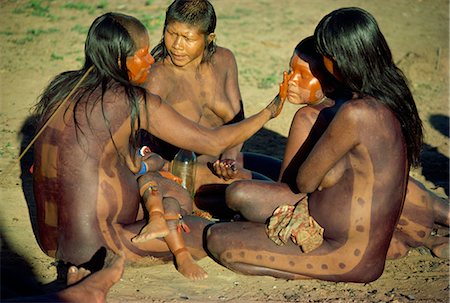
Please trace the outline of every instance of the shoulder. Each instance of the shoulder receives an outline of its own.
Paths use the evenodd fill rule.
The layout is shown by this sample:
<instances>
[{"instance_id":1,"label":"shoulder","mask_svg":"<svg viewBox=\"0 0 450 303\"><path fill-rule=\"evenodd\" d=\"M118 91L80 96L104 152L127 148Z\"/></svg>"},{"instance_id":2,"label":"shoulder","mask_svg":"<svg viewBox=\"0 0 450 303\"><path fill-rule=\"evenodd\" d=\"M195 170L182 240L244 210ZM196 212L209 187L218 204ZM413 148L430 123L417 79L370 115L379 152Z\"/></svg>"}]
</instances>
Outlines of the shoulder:
<instances>
[{"instance_id":1,"label":"shoulder","mask_svg":"<svg viewBox=\"0 0 450 303\"><path fill-rule=\"evenodd\" d=\"M350 124L360 125L362 124L367 125L374 124L378 124L387 117L394 115L387 106L380 101L370 96L366 96L359 98L355 98L344 103L340 108L337 114L337 117L346 119Z\"/></svg>"},{"instance_id":2,"label":"shoulder","mask_svg":"<svg viewBox=\"0 0 450 303\"><path fill-rule=\"evenodd\" d=\"M170 72L169 67L162 62L157 62L152 65L145 85L146 89L152 93L160 95L164 93L166 87L171 81L173 73Z\"/></svg>"},{"instance_id":3,"label":"shoulder","mask_svg":"<svg viewBox=\"0 0 450 303\"><path fill-rule=\"evenodd\" d=\"M225 63L229 64L231 63L235 63L236 61L235 57L232 51L228 49L223 47L218 46L217 45L216 50L213 56L213 60L218 63Z\"/></svg>"},{"instance_id":4,"label":"shoulder","mask_svg":"<svg viewBox=\"0 0 450 303\"><path fill-rule=\"evenodd\" d=\"M150 79L155 78L155 79L158 78L165 77L170 74L168 70L168 66L166 65L165 65L163 61L158 61L160 62L155 62L155 63L151 65L151 67L148 78Z\"/></svg>"}]
</instances>

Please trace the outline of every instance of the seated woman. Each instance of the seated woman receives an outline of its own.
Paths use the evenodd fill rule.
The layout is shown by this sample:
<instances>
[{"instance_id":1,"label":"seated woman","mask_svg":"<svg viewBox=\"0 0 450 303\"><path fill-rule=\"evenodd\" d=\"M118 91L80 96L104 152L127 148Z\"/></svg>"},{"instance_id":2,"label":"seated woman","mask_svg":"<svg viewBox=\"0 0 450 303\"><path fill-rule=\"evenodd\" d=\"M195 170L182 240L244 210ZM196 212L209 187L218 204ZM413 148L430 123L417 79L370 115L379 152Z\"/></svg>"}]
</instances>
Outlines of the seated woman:
<instances>
[{"instance_id":1,"label":"seated woman","mask_svg":"<svg viewBox=\"0 0 450 303\"><path fill-rule=\"evenodd\" d=\"M307 38L298 45L291 60L291 72L289 76L288 101L308 105L297 112L292 123L284 158L281 183L242 180L234 183L227 189L227 202L230 207L242 213L250 222L218 223L208 229L207 248L220 263L237 272L254 275L268 275L288 279L313 278L334 281L369 282L377 279L383 272L386 257L393 258L404 256L411 247L426 246L438 257L448 257L448 237L432 236L434 223L449 227L449 203L428 191L416 181L408 176L409 164L417 164L418 146L412 142L421 142L421 125L413 100L401 75L392 62L389 49L373 17L361 9L352 8L338 10L326 16L316 29L316 41L326 58L333 58L327 69L336 77L330 80L323 65L323 56L316 54L313 38ZM377 62L380 73L389 73L404 96L398 99L391 96L370 97L362 95L355 82L345 78L351 66L364 66L364 62ZM378 74L373 78L381 81L372 84L386 89L395 85ZM402 127L396 115L398 103L410 110L400 116L409 127ZM370 69L366 67L357 70L353 79L364 76ZM317 79L332 99L323 97ZM382 51L382 58L370 45L375 45ZM329 84L338 89L331 93L327 89ZM331 47L339 46L349 57ZM335 27L341 29L339 35L334 32ZM392 109L383 100L390 100ZM367 41L365 37L372 37L373 41ZM354 94L348 94L350 87Z\"/></svg>"},{"instance_id":2,"label":"seated woman","mask_svg":"<svg viewBox=\"0 0 450 303\"><path fill-rule=\"evenodd\" d=\"M167 102L178 112L187 118L209 128L213 128L238 122L244 119L244 111L238 81L238 72L235 57L231 51L215 44L216 15L212 4L206 0L195 0L187 1L175 0L167 9L163 32L163 37L160 43L151 51L156 61L149 76L146 88L152 93L157 95ZM247 179L256 178L277 180L281 161L273 157L251 153L241 153L242 144L238 144L222 153L218 159L210 156L202 155L197 156L198 166L195 185L197 189L205 184L227 184L237 179ZM172 160L179 148L154 137L144 143L168 161Z\"/></svg>"},{"instance_id":3,"label":"seated woman","mask_svg":"<svg viewBox=\"0 0 450 303\"><path fill-rule=\"evenodd\" d=\"M85 44L85 63L80 70L68 71L56 76L44 91L35 109L39 119L39 131L34 148L33 188L36 204L39 244L45 253L64 262L91 269L85 265L101 247L117 253L122 250L127 261L139 263L155 263L155 258L163 260L171 259L172 255L165 239L157 238L142 242L131 241L147 222L139 211L141 196L135 174L139 172L140 166L136 165L136 152L142 145L136 134L140 128L172 144L201 153L217 156L225 150L246 140L280 112L283 102L278 96L262 111L236 124L210 129L184 118L158 97L148 93L140 86L146 79L153 60L149 52L150 44L147 29L136 18L118 13L107 13L95 19L88 32ZM204 228L212 222L188 215L192 212L192 204L190 200L183 205L179 190L174 190L170 195L181 203L180 213L191 231L183 236L187 248L194 258L206 257L202 241ZM169 214L173 209L171 199L163 199L164 209ZM176 220L171 220L176 229Z\"/></svg>"}]
</instances>

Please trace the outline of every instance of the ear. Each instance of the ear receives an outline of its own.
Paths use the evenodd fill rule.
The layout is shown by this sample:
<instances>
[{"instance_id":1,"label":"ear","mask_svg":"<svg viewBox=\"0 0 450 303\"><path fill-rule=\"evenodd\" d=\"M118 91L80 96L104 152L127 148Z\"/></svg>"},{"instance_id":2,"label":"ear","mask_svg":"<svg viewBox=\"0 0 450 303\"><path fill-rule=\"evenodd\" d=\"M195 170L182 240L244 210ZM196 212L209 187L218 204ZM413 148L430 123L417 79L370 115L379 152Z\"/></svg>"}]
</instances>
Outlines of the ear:
<instances>
[{"instance_id":1,"label":"ear","mask_svg":"<svg viewBox=\"0 0 450 303\"><path fill-rule=\"evenodd\" d=\"M214 33L210 33L207 38L208 45L213 41L215 40L216 36L216 34Z\"/></svg>"}]
</instances>

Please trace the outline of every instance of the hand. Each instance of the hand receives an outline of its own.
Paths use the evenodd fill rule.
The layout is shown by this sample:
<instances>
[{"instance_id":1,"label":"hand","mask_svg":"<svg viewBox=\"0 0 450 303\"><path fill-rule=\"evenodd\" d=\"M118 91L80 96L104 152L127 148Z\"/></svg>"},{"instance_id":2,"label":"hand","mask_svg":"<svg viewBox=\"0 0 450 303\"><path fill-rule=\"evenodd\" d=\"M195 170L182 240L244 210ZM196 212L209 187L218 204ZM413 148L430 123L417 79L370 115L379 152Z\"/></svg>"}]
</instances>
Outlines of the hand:
<instances>
[{"instance_id":1,"label":"hand","mask_svg":"<svg viewBox=\"0 0 450 303\"><path fill-rule=\"evenodd\" d=\"M267 108L271 113L271 118L273 118L277 117L280 113L282 109L287 96L288 86L288 74L285 70L283 73L283 81L279 86L279 93L272 101L267 107Z\"/></svg>"},{"instance_id":2,"label":"hand","mask_svg":"<svg viewBox=\"0 0 450 303\"><path fill-rule=\"evenodd\" d=\"M236 166L236 161L232 159L222 159L220 160L216 160L213 164L213 173L217 176L221 178L226 181L231 180L229 179L234 179L238 171L237 167Z\"/></svg>"}]
</instances>

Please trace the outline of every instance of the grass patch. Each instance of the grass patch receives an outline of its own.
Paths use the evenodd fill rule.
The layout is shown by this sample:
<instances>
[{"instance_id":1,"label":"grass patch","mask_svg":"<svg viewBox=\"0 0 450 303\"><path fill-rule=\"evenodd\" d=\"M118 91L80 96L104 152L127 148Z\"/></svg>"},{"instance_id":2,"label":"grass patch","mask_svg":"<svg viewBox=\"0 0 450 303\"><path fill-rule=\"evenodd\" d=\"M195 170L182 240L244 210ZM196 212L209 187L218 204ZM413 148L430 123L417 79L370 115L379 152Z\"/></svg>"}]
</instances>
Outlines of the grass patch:
<instances>
[{"instance_id":1,"label":"grass patch","mask_svg":"<svg viewBox=\"0 0 450 303\"><path fill-rule=\"evenodd\" d=\"M51 52L50 58L52 61L59 60L63 60L64 58L63 56L53 52L52 54Z\"/></svg>"},{"instance_id":2,"label":"grass patch","mask_svg":"<svg viewBox=\"0 0 450 303\"><path fill-rule=\"evenodd\" d=\"M163 14L156 16L152 16L148 14L144 14L140 16L139 19L149 31L154 32L157 30L161 29L164 22L165 15Z\"/></svg>"},{"instance_id":3,"label":"grass patch","mask_svg":"<svg viewBox=\"0 0 450 303\"><path fill-rule=\"evenodd\" d=\"M79 24L76 24L75 26L71 28L71 31L75 32L79 34L85 35L87 34L89 30L89 26L83 26Z\"/></svg>"},{"instance_id":4,"label":"grass patch","mask_svg":"<svg viewBox=\"0 0 450 303\"><path fill-rule=\"evenodd\" d=\"M50 13L50 7L49 3L53 1L51 0L29 0L27 3L15 8L13 11L14 14L24 14L28 13L32 15L33 16L43 17L48 18L52 20L57 20L58 18Z\"/></svg>"},{"instance_id":5,"label":"grass patch","mask_svg":"<svg viewBox=\"0 0 450 303\"><path fill-rule=\"evenodd\" d=\"M257 83L257 87L261 89L265 89L270 88L279 83L279 75L273 73L268 76L262 79Z\"/></svg>"},{"instance_id":6,"label":"grass patch","mask_svg":"<svg viewBox=\"0 0 450 303\"><path fill-rule=\"evenodd\" d=\"M50 28L48 29L30 29L27 31L27 35L34 36L32 37L37 37L43 34L47 34L52 33L59 32L59 29L55 28Z\"/></svg>"},{"instance_id":7,"label":"grass patch","mask_svg":"<svg viewBox=\"0 0 450 303\"><path fill-rule=\"evenodd\" d=\"M30 29L26 31L25 37L18 39L13 39L12 41L13 43L18 45L22 45L28 42L31 42L36 38L44 34L48 34L52 33L59 32L59 29L55 28L50 28L48 29Z\"/></svg>"},{"instance_id":8,"label":"grass patch","mask_svg":"<svg viewBox=\"0 0 450 303\"><path fill-rule=\"evenodd\" d=\"M65 5L60 6L65 9L69 9L82 11L84 10L89 12L89 14L94 14L96 13L96 9L106 9L108 6L108 0L100 0L96 5L84 3L82 2L70 2L63 4Z\"/></svg>"}]
</instances>

